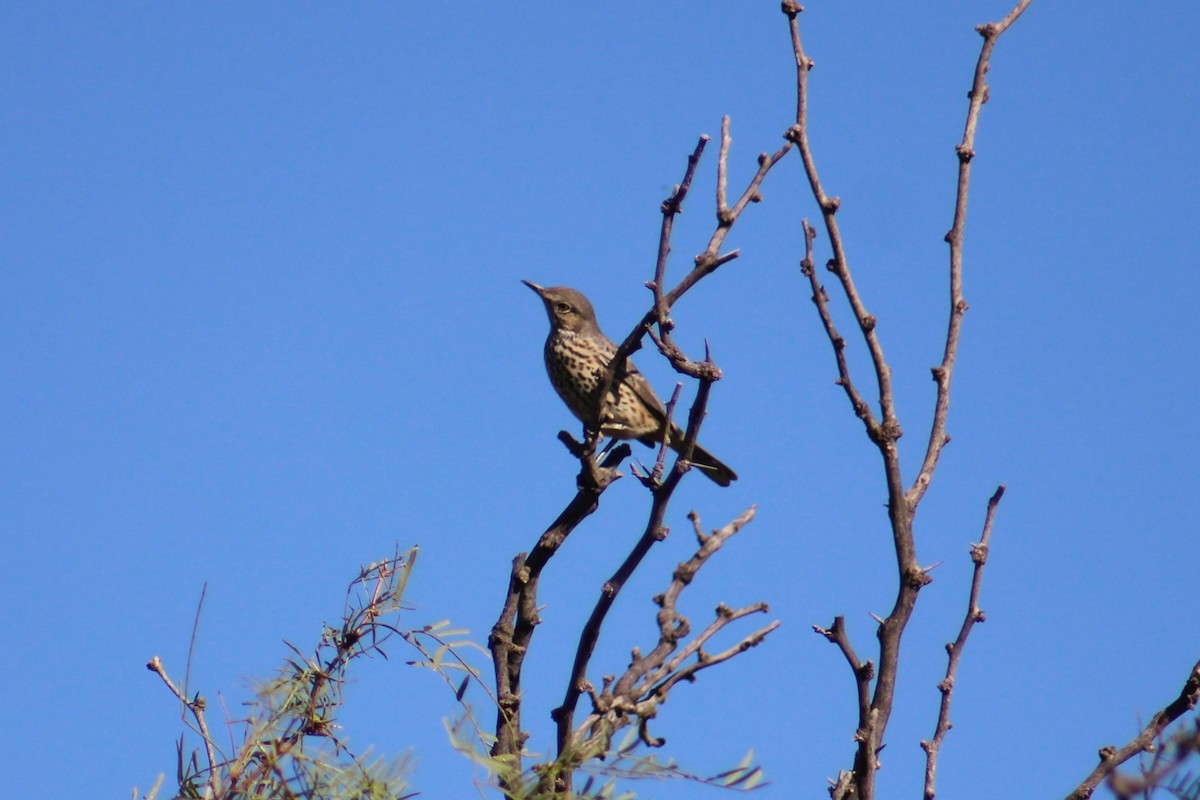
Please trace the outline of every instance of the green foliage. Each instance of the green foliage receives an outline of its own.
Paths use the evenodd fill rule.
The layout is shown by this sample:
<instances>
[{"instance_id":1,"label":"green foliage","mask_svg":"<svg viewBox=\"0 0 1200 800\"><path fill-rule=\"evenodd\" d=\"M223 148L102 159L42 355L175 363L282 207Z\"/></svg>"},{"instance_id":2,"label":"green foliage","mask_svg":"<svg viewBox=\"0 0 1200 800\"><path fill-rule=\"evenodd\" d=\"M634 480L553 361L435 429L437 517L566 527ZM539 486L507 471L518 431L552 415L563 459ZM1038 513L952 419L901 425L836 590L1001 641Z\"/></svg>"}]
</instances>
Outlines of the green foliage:
<instances>
[{"instance_id":1,"label":"green foliage","mask_svg":"<svg viewBox=\"0 0 1200 800\"><path fill-rule=\"evenodd\" d=\"M471 735L478 730L469 707L464 704L464 713L455 723L446 722L446 730L453 747L487 775L490 783L505 786L505 800L556 800L560 797L553 788L556 777L571 769L577 776L573 797L577 800L634 800L636 793L623 787L622 782L633 780L685 780L712 787L743 791L750 791L767 785L761 768L753 763L753 751L749 752L736 767L711 776L704 776L681 769L673 760L661 761L646 747L638 728L631 728L621 742L586 753L569 752L558 759L537 763L523 772L516 771L509 756L490 756L485 746L491 743L491 737Z\"/></svg>"},{"instance_id":2,"label":"green foliage","mask_svg":"<svg viewBox=\"0 0 1200 800\"><path fill-rule=\"evenodd\" d=\"M312 800L401 800L414 795L405 793L408 759L404 756L388 759L367 753L355 754L337 734L336 715L343 701L343 689L351 663L367 655L386 655L381 646L393 636L409 637L389 621L404 609L401 599L418 551L414 548L363 568L348 589L342 621L338 627L326 627L315 650L307 657L295 646L276 677L260 686L244 720L238 721L243 736L235 752L224 753L209 733L203 697L188 698L171 682L157 657L148 666L161 676L192 718L191 736L185 733L177 744L177 789L173 798ZM156 800L162 779L145 798ZM200 746L187 745L199 736Z\"/></svg>"},{"instance_id":3,"label":"green foliage","mask_svg":"<svg viewBox=\"0 0 1200 800\"><path fill-rule=\"evenodd\" d=\"M229 724L240 729L241 744L224 753L209 733L203 696L188 697L172 683L158 658L147 665L163 679L191 718L188 732L177 743L176 789L171 798L306 800L405 800L408 758L381 758L369 752L355 754L338 734L337 718L350 665L358 658L376 654L387 657L382 645L397 636L420 655L408 663L440 677L462 710L456 721L445 721L449 742L483 774L483 783L503 787L506 800L553 800L556 777L571 772L582 781L573 794L579 800L633 800L636 794L623 788L630 779L682 779L717 787L746 791L763 785L761 769L752 765L750 753L736 768L708 777L685 772L672 761L659 761L648 749L644 725L631 726L623 740L615 744L611 733L595 738L585 752L570 751L522 771L513 757L490 755L495 738L477 719L467 698L469 691L482 692L490 709L498 705L484 674L470 663L474 656L488 657L487 650L469 639L469 632L443 621L413 629L400 629L393 620L404 608L401 599L417 554L416 548L364 567L349 587L340 625L326 627L310 656L289 644L291 651L276 677L259 685L244 719ZM162 776L144 800L161 800ZM537 762L536 754L525 753L529 761Z\"/></svg>"}]
</instances>

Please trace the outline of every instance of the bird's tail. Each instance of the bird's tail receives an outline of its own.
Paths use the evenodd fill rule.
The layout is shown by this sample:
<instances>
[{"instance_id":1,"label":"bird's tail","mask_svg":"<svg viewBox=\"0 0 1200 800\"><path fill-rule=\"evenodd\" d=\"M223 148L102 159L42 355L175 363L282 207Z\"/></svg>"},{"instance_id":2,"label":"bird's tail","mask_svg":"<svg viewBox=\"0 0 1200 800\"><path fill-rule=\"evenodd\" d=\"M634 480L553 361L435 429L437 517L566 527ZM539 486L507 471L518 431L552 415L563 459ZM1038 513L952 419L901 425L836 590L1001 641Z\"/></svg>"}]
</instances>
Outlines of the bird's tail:
<instances>
[{"instance_id":1,"label":"bird's tail","mask_svg":"<svg viewBox=\"0 0 1200 800\"><path fill-rule=\"evenodd\" d=\"M729 467L697 443L693 447L691 459L691 464L719 486L728 487L737 477L736 473ZM677 452L681 453L685 435L677 426L672 425L672 429L669 444L671 448Z\"/></svg>"}]
</instances>

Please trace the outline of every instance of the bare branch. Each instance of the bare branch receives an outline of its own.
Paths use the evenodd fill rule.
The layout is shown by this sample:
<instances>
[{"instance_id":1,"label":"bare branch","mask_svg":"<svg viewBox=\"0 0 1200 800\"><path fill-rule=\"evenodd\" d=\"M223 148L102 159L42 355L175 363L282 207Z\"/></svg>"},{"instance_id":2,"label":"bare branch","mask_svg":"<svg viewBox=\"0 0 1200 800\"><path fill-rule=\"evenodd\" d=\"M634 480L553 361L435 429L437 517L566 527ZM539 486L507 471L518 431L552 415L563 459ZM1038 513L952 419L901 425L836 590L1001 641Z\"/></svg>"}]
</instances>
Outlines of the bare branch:
<instances>
[{"instance_id":1,"label":"bare branch","mask_svg":"<svg viewBox=\"0 0 1200 800\"><path fill-rule=\"evenodd\" d=\"M866 734L871 719L871 703L870 694L871 682L874 677L874 665L871 661L861 662L857 656L845 628L844 617L838 615L829 629L814 625L812 630L838 646L850 667L856 683L857 707L859 720L856 735L856 741Z\"/></svg>"},{"instance_id":2,"label":"bare branch","mask_svg":"<svg viewBox=\"0 0 1200 800\"><path fill-rule=\"evenodd\" d=\"M676 369L694 377L694 362L689 362L670 340L670 331L673 325L669 318L670 310L680 298L700 280L739 256L737 250L722 254L720 249L727 235L748 204L761 200L760 187L766 176L792 146L788 142L772 155L759 154L757 170L733 208L724 207L724 184L731 139L729 135L729 120L726 116L722 122L722 136L718 162L720 194L718 201L718 223L704 252L696 256L694 267L668 292L664 293L666 264L669 253L674 216L679 213L697 163L708 137L702 137L689 160L684 180L661 206L663 216L654 281L648 285L654 294L654 304L621 343L613 357L597 397L599 403L604 403L612 387L622 379L626 360L641 347L641 341L653 325L657 325L660 349ZM602 408L597 408L596 419L602 418ZM713 379L720 379L719 371Z\"/></svg>"},{"instance_id":3,"label":"bare branch","mask_svg":"<svg viewBox=\"0 0 1200 800\"><path fill-rule=\"evenodd\" d=\"M594 475L600 480L584 480L588 465L596 466L587 452L578 454L584 464L577 494L541 536L529 554L521 553L515 556L503 609L489 636L488 646L491 651L496 683L497 709L496 738L491 755L511 757L516 772L520 772L520 757L527 735L521 728L521 678L523 663L536 627L541 621L537 609L537 591L541 571L572 531L597 508L600 495L617 476L616 467L631 451L626 444L611 450Z\"/></svg>"},{"instance_id":4,"label":"bare branch","mask_svg":"<svg viewBox=\"0 0 1200 800\"><path fill-rule=\"evenodd\" d=\"M963 261L963 248L971 167L974 155L975 138L980 112L989 95L986 78L993 49L1000 36L1017 20L1030 4L1031 0L1020 0L1001 22L987 23L976 27L984 41L975 69L972 87L968 95L970 102L962 141L956 148L959 166L953 225L944 238L950 248L950 314L942 362L931 370L937 386L937 396L928 444L920 471L908 493L908 501L914 509L920 502L932 479L940 454L950 438L946 433L953 370L955 365L963 319L968 306L962 291Z\"/></svg>"},{"instance_id":5,"label":"bare branch","mask_svg":"<svg viewBox=\"0 0 1200 800\"><path fill-rule=\"evenodd\" d=\"M805 238L805 256L801 263L802 274L808 278L812 292L812 300L817 308L820 319L833 348L838 369L839 376L836 383L842 387L851 403L856 415L864 422L868 431L876 431L872 438L877 438L879 425L875 419L870 406L862 397L853 383L845 353L845 340L836 329L828 303L828 294L816 277L813 255L813 242L817 234L806 218L802 222Z\"/></svg>"},{"instance_id":6,"label":"bare branch","mask_svg":"<svg viewBox=\"0 0 1200 800\"><path fill-rule=\"evenodd\" d=\"M731 646L717 653L706 653L703 647L717 634L732 623L747 616L769 611L767 604L761 602L733 610L723 604L718 607L713 621L682 648L678 644L690 634L690 621L678 612L678 598L698 572L727 541L753 519L756 510L753 506L724 527L707 535L700 529L698 514L688 514L696 528L699 546L688 560L679 564L666 591L654 598L660 607L657 618L660 633L657 645L645 655L635 650L629 667L620 678L606 677L603 691L592 694L593 710L573 732L574 752L588 752L599 747L619 729L636 721L641 725L656 714L658 706L666 701L672 688L682 681L693 681L698 672L726 661L758 644L781 624L775 621L749 634Z\"/></svg>"},{"instance_id":7,"label":"bare branch","mask_svg":"<svg viewBox=\"0 0 1200 800\"><path fill-rule=\"evenodd\" d=\"M836 216L841 199L828 196L822 186L809 140L807 126L808 96L808 73L815 64L803 50L798 21L801 5L790 1L783 3L783 10L789 19L797 79L797 105L796 122L787 133L787 138L797 145L811 190L821 212L834 256L827 266L839 280L868 348L876 374L882 420L880 424L868 424L867 433L883 452L887 466L889 482L901 478L894 443L902 434L895 412L891 375L876 328L877 319L868 312L854 282ZM856 414L863 417L856 406Z\"/></svg>"},{"instance_id":8,"label":"bare branch","mask_svg":"<svg viewBox=\"0 0 1200 800\"><path fill-rule=\"evenodd\" d=\"M205 716L206 700L198 694L192 699L187 698L170 678L160 657L155 655L147 664L147 669L159 676L171 692L193 716L198 731L204 744L208 770L207 790L209 795L215 797L219 792L219 774L216 768L217 762L214 743L208 729Z\"/></svg>"},{"instance_id":9,"label":"bare branch","mask_svg":"<svg viewBox=\"0 0 1200 800\"><path fill-rule=\"evenodd\" d=\"M708 535L700 534L698 550L686 561L678 565L666 591L654 599L660 608L657 619L661 637L656 648L644 657L634 660L625 674L617 681L612 690L615 696L632 696L632 689L646 676L651 683L661 679L662 675L677 667L668 666L659 674L653 676L652 671L663 667L669 654L673 652L679 640L688 634L690 626L678 612L677 607L679 596L703 566L726 542L754 518L757 508L753 505L723 528ZM694 524L698 525L699 516L694 510L688 514ZM695 650L685 650L685 656Z\"/></svg>"},{"instance_id":10,"label":"bare branch","mask_svg":"<svg viewBox=\"0 0 1200 800\"><path fill-rule=\"evenodd\" d=\"M663 218L660 234L654 281L651 287L654 294L655 321L661 326L667 323L669 309L663 299L662 288L665 281L665 270L671 248L670 241L673 228L674 217L682 211L682 203L689 190L700 159L709 138L706 134L701 136L693 152L688 158L685 174L681 182L664 202L661 207Z\"/></svg>"},{"instance_id":11,"label":"bare branch","mask_svg":"<svg viewBox=\"0 0 1200 800\"><path fill-rule=\"evenodd\" d=\"M794 0L783 0L782 11L788 18L796 70L797 107L795 124L788 130L787 139L797 145L811 192L820 209L833 254L827 265L838 279L862 335L873 365L879 394L879 417L878 421L853 385L843 351L844 343L832 323L825 292L816 279L811 246L813 234L805 223L806 253L803 268L813 290L814 300L838 362L839 380L870 439L881 453L888 495L887 507L898 571L897 597L892 610L881 622L877 633L880 642L878 675L868 713L864 715L862 703L863 682L859 678L860 710L853 772L840 778L833 796L872 800L877 758L892 710L902 637L914 609L920 588L932 579L917 560L913 529L916 508L932 475L940 449L945 443L945 416L948 409L948 390L961 320L961 247L952 248L952 324L947 346L949 357L938 374L946 387L935 405L934 437L937 446L926 457L928 472L919 477L913 491L905 491L897 442L903 431L896 415L891 373L877 330L877 320L867 310L854 281L836 216L841 200L827 194L820 180L808 135L808 76L814 64L803 49L798 20L802 7ZM977 67L977 83L981 82L997 38L1014 22L1031 0L1021 0L1003 21L979 27L986 40ZM960 172L959 201L965 215L965 194L970 172ZM977 109L968 114L969 141L973 141ZM961 224L957 241L961 242Z\"/></svg>"},{"instance_id":12,"label":"bare branch","mask_svg":"<svg viewBox=\"0 0 1200 800\"><path fill-rule=\"evenodd\" d=\"M974 567L965 618L955 641L947 645L948 663L945 676L938 687L942 697L933 739L920 742L926 753L924 800L933 800L936 793L936 772L940 747L946 734L952 726L949 719L952 695L955 684L958 665L968 637L975 623L986 621L978 603L984 567L988 558L990 539L997 508L1006 488L1001 484L989 500L980 541L970 545L970 552Z\"/></svg>"},{"instance_id":13,"label":"bare branch","mask_svg":"<svg viewBox=\"0 0 1200 800\"><path fill-rule=\"evenodd\" d=\"M1167 727L1186 712L1196 709L1200 696L1200 662L1196 663L1189 674L1178 697L1158 712L1136 737L1120 748L1111 745L1099 749L1100 764L1067 796L1067 800L1087 800L1103 780L1120 765L1139 753L1149 750Z\"/></svg>"},{"instance_id":14,"label":"bare branch","mask_svg":"<svg viewBox=\"0 0 1200 800\"><path fill-rule=\"evenodd\" d=\"M1184 765L1200 751L1200 719L1193 718L1190 725L1178 731L1169 740L1156 742L1147 752L1149 764L1139 764L1139 775L1128 775L1114 769L1105 780L1106 787L1120 800L1130 800L1155 796L1156 790L1163 789L1172 796L1184 800L1193 800L1200 795L1200 776L1195 776L1190 770L1180 773Z\"/></svg>"},{"instance_id":15,"label":"bare branch","mask_svg":"<svg viewBox=\"0 0 1200 800\"><path fill-rule=\"evenodd\" d=\"M558 750L560 757L572 746L571 733L574 726L574 714L580 695L587 690L586 672L602 626L618 594L654 544L664 539L667 534L663 522L668 504L684 473L681 463L689 459L705 412L712 381L701 380L690 415L683 448L675 467L665 481L652 489L653 499L647 524L641 537L610 579L606 582L581 634L563 703L552 712L558 731Z\"/></svg>"},{"instance_id":16,"label":"bare branch","mask_svg":"<svg viewBox=\"0 0 1200 800\"><path fill-rule=\"evenodd\" d=\"M659 445L654 467L649 477L650 481L648 485L653 486L661 482L673 418L674 411L679 399L683 386L682 382L677 382L672 394L665 406L663 431L661 441Z\"/></svg>"}]
</instances>

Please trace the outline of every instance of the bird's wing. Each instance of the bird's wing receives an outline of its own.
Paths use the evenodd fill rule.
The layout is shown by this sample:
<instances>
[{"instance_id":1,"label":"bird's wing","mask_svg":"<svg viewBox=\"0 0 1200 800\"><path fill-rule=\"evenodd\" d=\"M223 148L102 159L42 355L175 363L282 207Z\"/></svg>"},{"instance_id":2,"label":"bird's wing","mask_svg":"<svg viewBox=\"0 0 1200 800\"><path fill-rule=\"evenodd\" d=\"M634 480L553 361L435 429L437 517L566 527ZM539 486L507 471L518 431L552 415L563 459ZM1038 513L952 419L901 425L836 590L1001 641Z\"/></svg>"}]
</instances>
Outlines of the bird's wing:
<instances>
[{"instance_id":1,"label":"bird's wing","mask_svg":"<svg viewBox=\"0 0 1200 800\"><path fill-rule=\"evenodd\" d=\"M638 369L631 359L627 358L625 362L625 376L623 380L624 384L631 388L635 393L659 420L665 419L665 410L662 402L658 397L646 378ZM609 358L616 353L618 346L606 337L603 338Z\"/></svg>"},{"instance_id":2,"label":"bird's wing","mask_svg":"<svg viewBox=\"0 0 1200 800\"><path fill-rule=\"evenodd\" d=\"M665 410L663 404L648 381L630 360L627 360L627 373L625 382L659 420L665 418Z\"/></svg>"}]
</instances>

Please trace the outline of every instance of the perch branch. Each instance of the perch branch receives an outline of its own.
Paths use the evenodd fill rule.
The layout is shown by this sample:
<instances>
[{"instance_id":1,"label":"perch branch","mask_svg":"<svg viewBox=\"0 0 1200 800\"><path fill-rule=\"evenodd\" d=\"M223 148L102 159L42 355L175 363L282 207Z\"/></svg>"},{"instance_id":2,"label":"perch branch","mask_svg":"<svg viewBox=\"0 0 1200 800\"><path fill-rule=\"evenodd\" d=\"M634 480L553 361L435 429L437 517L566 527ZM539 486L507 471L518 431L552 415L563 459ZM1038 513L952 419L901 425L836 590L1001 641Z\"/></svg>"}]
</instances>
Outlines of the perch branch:
<instances>
[{"instance_id":1,"label":"perch branch","mask_svg":"<svg viewBox=\"0 0 1200 800\"><path fill-rule=\"evenodd\" d=\"M682 454L676 461L676 467L662 484L652 489L653 499L648 521L641 537L610 579L606 582L581 634L563 703L551 713L558 726L558 752L561 757L570 747L575 712L580 695L590 687L586 679L587 668L599 636L600 630L618 594L654 544L666 537L667 531L662 525L669 502L683 475L680 463L690 456L704 413L712 381L701 380L691 411Z\"/></svg>"},{"instance_id":2,"label":"perch branch","mask_svg":"<svg viewBox=\"0 0 1200 800\"><path fill-rule=\"evenodd\" d=\"M497 707L496 738L491 755L511 758L515 771L520 772L521 754L527 735L521 728L522 689L521 682L523 663L536 627L541 622L537 607L538 582L543 568L573 530L598 507L599 497L616 476L615 468L630 452L628 445L621 445L609 452L599 470L602 480L599 484L582 482L575 497L540 537L528 555L521 553L514 559L503 609L490 634L488 643L492 656L496 685ZM590 462L590 454L581 456Z\"/></svg>"}]
</instances>

